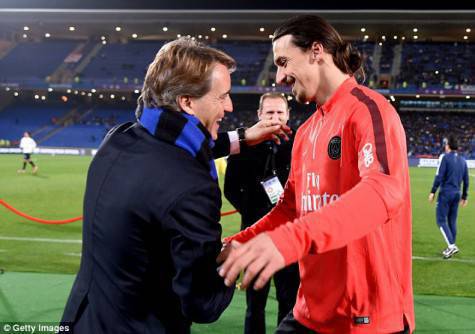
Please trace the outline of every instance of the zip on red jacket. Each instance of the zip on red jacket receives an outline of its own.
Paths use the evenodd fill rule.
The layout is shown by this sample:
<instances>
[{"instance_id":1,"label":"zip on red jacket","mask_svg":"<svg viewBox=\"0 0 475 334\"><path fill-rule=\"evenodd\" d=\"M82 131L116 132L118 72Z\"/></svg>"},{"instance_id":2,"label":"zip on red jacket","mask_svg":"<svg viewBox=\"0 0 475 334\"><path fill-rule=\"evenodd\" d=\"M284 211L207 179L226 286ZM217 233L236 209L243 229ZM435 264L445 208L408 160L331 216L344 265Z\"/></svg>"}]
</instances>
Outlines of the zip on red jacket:
<instances>
[{"instance_id":1,"label":"zip on red jacket","mask_svg":"<svg viewBox=\"0 0 475 334\"><path fill-rule=\"evenodd\" d=\"M288 264L299 261L301 281L296 304L293 310L294 317L303 325L320 333L395 333L403 330L405 323L409 325L411 334L415 327L412 282L411 198L405 134L399 116L384 96L357 83L352 77L341 84L329 100L317 110L297 131L293 147L291 171L284 193L273 210L251 227L228 239L245 242L262 232L267 232Z\"/></svg>"}]
</instances>

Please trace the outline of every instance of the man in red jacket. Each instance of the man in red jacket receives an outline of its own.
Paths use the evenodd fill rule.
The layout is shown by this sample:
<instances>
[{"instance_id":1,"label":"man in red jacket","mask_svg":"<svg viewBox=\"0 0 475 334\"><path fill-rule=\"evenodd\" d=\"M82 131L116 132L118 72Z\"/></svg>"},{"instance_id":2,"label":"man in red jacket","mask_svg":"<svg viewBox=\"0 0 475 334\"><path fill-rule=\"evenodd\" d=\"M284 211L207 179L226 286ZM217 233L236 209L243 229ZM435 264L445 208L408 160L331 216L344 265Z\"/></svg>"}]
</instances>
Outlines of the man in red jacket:
<instances>
[{"instance_id":1,"label":"man in red jacket","mask_svg":"<svg viewBox=\"0 0 475 334\"><path fill-rule=\"evenodd\" d=\"M274 61L277 67L277 82L291 85L293 94L299 102L316 102L318 109L297 131L293 148L291 170L283 195L274 209L251 227L230 238L218 261L226 259L219 272L227 285L233 284L240 272L244 269L243 286L249 286L254 281L253 288L260 289L276 271L294 262L299 261L301 281L296 304L293 310L280 324L277 333L412 333L415 328L413 302L411 256L411 201L405 133L397 113L383 95L358 84L354 77L361 71L362 60L358 52L345 42L331 25L318 16L306 15L290 19L275 31L273 41Z\"/></svg>"}]
</instances>

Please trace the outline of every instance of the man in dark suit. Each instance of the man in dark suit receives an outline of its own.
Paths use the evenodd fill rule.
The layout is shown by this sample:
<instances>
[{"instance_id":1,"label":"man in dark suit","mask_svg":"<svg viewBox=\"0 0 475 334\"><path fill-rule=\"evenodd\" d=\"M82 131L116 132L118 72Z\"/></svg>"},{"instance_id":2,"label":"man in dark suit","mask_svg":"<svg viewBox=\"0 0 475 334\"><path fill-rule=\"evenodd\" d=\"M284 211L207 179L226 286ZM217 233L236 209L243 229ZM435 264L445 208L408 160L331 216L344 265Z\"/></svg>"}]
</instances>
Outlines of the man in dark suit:
<instances>
[{"instance_id":1,"label":"man in dark suit","mask_svg":"<svg viewBox=\"0 0 475 334\"><path fill-rule=\"evenodd\" d=\"M192 322L208 323L216 320L231 301L234 289L226 287L217 273L215 260L222 246L220 219L221 197L211 150L224 114L232 111L230 73L235 66L235 61L223 52L204 46L185 37L164 45L148 68L137 110L137 122L124 124L112 130L105 139L89 167L84 204L83 246L81 264L63 315L62 324L68 326L68 333L107 334L130 333L189 333ZM265 123L257 126L258 133L264 134ZM253 141L253 131L247 131L248 139ZM221 153L225 153L228 139L224 138L225 146Z\"/></svg>"},{"instance_id":2,"label":"man in dark suit","mask_svg":"<svg viewBox=\"0 0 475 334\"><path fill-rule=\"evenodd\" d=\"M279 145L271 141L266 141L253 147L243 146L239 155L229 156L224 186L224 193L226 197L240 213L242 218L241 230L243 230L256 222L271 210L279 197L288 178L291 160L292 140ZM298 264L294 264L276 273L274 279L279 307L278 312L278 324L291 311L294 305L299 284ZM247 306L244 333L249 334L258 334L265 333L265 308L270 286L269 282L262 290L246 289ZM282 94L273 92L261 96L257 115L260 121L271 121L285 125L289 119L289 110L287 100Z\"/></svg>"}]
</instances>

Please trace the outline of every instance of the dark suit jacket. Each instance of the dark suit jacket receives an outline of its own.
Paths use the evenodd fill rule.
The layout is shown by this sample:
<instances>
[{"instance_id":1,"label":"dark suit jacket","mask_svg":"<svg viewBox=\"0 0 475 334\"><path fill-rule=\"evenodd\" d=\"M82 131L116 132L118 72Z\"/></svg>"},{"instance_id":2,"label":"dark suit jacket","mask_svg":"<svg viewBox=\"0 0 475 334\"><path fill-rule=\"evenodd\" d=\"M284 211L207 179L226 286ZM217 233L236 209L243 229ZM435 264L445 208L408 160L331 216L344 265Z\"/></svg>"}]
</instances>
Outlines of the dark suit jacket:
<instances>
[{"instance_id":1,"label":"dark suit jacket","mask_svg":"<svg viewBox=\"0 0 475 334\"><path fill-rule=\"evenodd\" d=\"M99 334L138 333L189 333L191 322L211 322L216 320L231 301L234 288L227 288L217 273L215 260L221 249L221 234L220 217L221 197L217 182L213 181L206 169L187 152L178 147L161 141L136 124L129 123L120 127L102 144L89 169L84 204L83 247L81 265L64 312L62 323L71 323L75 333Z\"/></svg>"},{"instance_id":2,"label":"dark suit jacket","mask_svg":"<svg viewBox=\"0 0 475 334\"><path fill-rule=\"evenodd\" d=\"M265 142L253 147L242 146L240 155L232 155L228 159L224 185L224 195L230 202L240 213L242 217L242 229L252 225L270 211L273 207L260 183L264 179L272 175L272 155L274 155L276 173L283 187L284 187L290 171L291 155L293 141L293 137L289 142L282 141L281 145L274 144L273 142Z\"/></svg>"},{"instance_id":3,"label":"dark suit jacket","mask_svg":"<svg viewBox=\"0 0 475 334\"><path fill-rule=\"evenodd\" d=\"M222 132L224 133L218 133L218 136L215 142L215 144L212 150L213 155L215 159L229 155L230 151L230 143L229 136L227 132Z\"/></svg>"}]
</instances>

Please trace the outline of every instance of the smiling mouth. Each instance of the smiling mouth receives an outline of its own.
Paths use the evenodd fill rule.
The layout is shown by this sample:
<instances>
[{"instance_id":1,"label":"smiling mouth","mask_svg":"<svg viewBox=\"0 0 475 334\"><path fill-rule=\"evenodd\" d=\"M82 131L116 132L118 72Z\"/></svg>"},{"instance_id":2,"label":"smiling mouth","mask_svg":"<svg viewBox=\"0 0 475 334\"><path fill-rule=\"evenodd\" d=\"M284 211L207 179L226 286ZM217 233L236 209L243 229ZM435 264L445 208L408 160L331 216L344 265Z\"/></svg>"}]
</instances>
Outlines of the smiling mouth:
<instances>
[{"instance_id":1,"label":"smiling mouth","mask_svg":"<svg viewBox=\"0 0 475 334\"><path fill-rule=\"evenodd\" d=\"M286 82L285 82L287 85L292 87L293 88L294 86L296 81L295 78L289 76L286 78Z\"/></svg>"}]
</instances>

